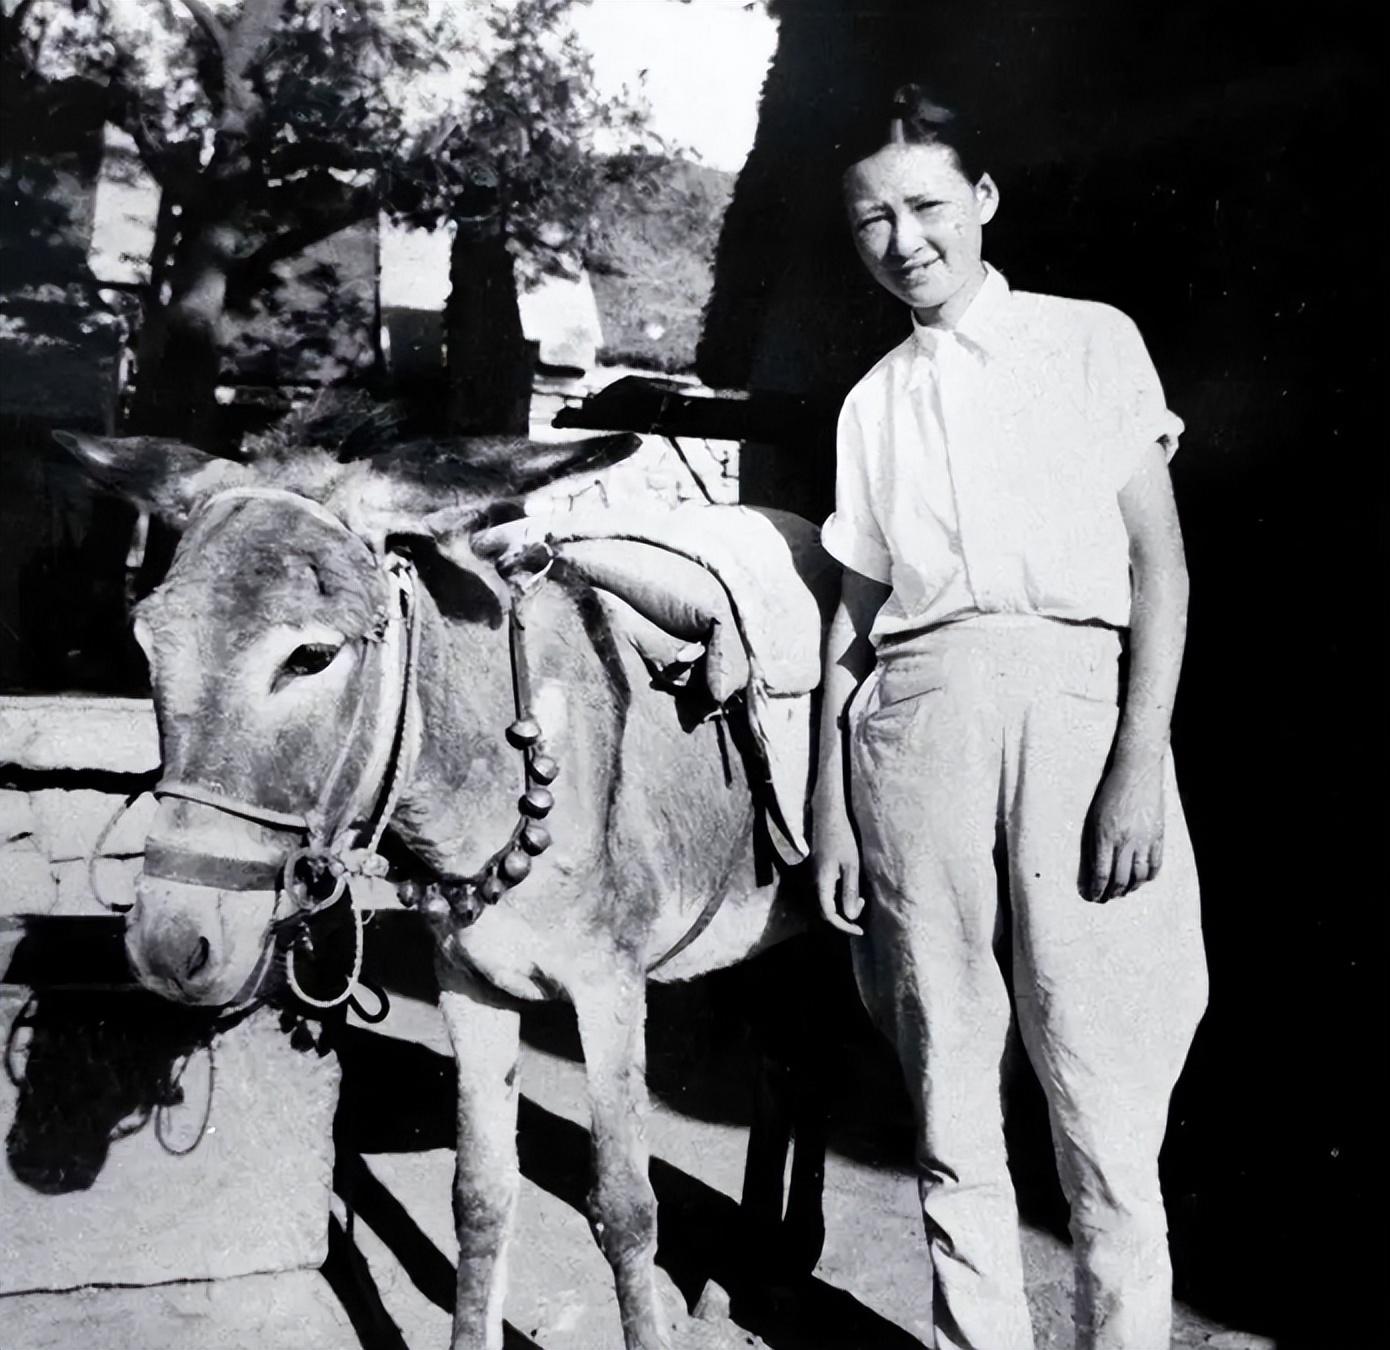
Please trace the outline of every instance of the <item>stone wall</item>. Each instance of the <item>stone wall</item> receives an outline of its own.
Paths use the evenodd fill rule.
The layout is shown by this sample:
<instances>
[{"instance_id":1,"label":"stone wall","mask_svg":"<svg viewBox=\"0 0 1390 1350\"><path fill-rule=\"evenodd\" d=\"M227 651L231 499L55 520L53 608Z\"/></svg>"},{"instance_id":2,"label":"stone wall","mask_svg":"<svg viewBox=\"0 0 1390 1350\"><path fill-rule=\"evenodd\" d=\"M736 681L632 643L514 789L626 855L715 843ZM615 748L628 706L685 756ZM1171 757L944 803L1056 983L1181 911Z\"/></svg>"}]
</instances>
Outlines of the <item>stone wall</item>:
<instances>
[{"instance_id":1,"label":"stone wall","mask_svg":"<svg viewBox=\"0 0 1390 1350\"><path fill-rule=\"evenodd\" d=\"M31 917L99 918L106 913L89 886L87 859L104 831L106 835L93 868L98 887L107 902L129 902L154 806L152 797L142 796L120 815L128 796L148 784L148 777L158 764L158 746L153 709L148 700L13 696L0 698L0 980L7 954Z\"/></svg>"}]
</instances>

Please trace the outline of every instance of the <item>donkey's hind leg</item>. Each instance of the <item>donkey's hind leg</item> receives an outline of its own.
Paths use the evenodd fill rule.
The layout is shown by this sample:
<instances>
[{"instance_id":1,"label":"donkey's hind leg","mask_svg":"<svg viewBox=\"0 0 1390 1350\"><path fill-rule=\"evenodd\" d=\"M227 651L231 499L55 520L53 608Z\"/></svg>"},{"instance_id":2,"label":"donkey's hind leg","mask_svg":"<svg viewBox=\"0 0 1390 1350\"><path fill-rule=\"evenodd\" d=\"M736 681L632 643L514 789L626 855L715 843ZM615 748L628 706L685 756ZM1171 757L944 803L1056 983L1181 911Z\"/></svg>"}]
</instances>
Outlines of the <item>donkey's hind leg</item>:
<instances>
[{"instance_id":1,"label":"donkey's hind leg","mask_svg":"<svg viewBox=\"0 0 1390 1350\"><path fill-rule=\"evenodd\" d=\"M594 1178L589 1198L591 1224L598 1243L613 1269L627 1350L669 1350L666 1319L656 1285L657 1205L648 1174L649 1155L645 1129L648 1102L645 1075L645 973L622 965L617 955L607 977L573 993L585 1060L591 1112Z\"/></svg>"},{"instance_id":2,"label":"donkey's hind leg","mask_svg":"<svg viewBox=\"0 0 1390 1350\"><path fill-rule=\"evenodd\" d=\"M441 1006L448 1028L458 1069L457 1148L453 1203L460 1252L451 1350L501 1350L503 1343L503 1308L506 1286L506 1247L511 1233L520 1183L516 1144L518 1086L519 1012L494 993L457 970L440 970Z\"/></svg>"}]
</instances>

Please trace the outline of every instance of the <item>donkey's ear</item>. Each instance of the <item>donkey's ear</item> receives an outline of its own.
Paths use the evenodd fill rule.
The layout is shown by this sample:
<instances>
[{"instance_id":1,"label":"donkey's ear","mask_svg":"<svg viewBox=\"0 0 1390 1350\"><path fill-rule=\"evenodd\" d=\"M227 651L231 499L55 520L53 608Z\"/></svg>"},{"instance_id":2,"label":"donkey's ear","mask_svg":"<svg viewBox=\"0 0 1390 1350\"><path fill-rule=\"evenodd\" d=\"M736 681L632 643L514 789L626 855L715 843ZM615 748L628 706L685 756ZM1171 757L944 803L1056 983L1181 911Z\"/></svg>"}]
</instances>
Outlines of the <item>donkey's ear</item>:
<instances>
[{"instance_id":1,"label":"donkey's ear","mask_svg":"<svg viewBox=\"0 0 1390 1350\"><path fill-rule=\"evenodd\" d=\"M641 443L636 435L619 434L555 443L537 442L524 437L479 437L413 441L353 464L334 490L331 503L353 530L379 548L390 535L415 535L440 539L469 534L480 521L494 514L499 503L513 502L549 482L588 470L592 471L629 457Z\"/></svg>"},{"instance_id":2,"label":"donkey's ear","mask_svg":"<svg viewBox=\"0 0 1390 1350\"><path fill-rule=\"evenodd\" d=\"M556 481L583 473L594 472L627 459L641 447L641 438L633 433L615 433L559 442L541 442L528 439L501 440L475 444L474 454L491 457L497 471L507 482L512 496L523 496Z\"/></svg>"},{"instance_id":3,"label":"donkey's ear","mask_svg":"<svg viewBox=\"0 0 1390 1350\"><path fill-rule=\"evenodd\" d=\"M410 442L370 460L374 472L394 480L403 489L419 490L422 503L432 497L435 507L465 497L521 497L552 482L583 472L595 471L630 457L641 445L640 437L629 432L556 442L542 442L519 436L455 438Z\"/></svg>"},{"instance_id":4,"label":"donkey's ear","mask_svg":"<svg viewBox=\"0 0 1390 1350\"><path fill-rule=\"evenodd\" d=\"M149 437L110 438L57 430L52 437L71 454L92 481L154 514L176 528L182 528L200 501L214 492L248 481L251 472L247 466L208 454L179 441Z\"/></svg>"}]
</instances>

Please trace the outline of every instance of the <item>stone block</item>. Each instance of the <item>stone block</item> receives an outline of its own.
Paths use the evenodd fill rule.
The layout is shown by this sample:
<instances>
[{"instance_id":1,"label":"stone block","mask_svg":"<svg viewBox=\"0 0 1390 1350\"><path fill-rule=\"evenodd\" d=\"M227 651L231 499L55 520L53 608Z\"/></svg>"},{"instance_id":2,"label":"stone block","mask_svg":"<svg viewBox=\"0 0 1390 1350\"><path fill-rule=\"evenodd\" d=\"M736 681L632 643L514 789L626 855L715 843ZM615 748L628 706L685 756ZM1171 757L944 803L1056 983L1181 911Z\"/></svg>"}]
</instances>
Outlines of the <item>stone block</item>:
<instances>
[{"instance_id":1,"label":"stone block","mask_svg":"<svg viewBox=\"0 0 1390 1350\"><path fill-rule=\"evenodd\" d=\"M57 890L55 903L49 912L56 916L72 917L95 916L109 912L108 905L131 905L135 898L135 882L142 865L142 858L119 859L103 857L96 860L93 870L101 900L93 893L86 860L76 860L52 863L51 868L56 880Z\"/></svg>"},{"instance_id":2,"label":"stone block","mask_svg":"<svg viewBox=\"0 0 1390 1350\"><path fill-rule=\"evenodd\" d=\"M219 1350L282 1350L340 1350L360 1344L346 1313L325 1280L315 1272L298 1271L140 1288L84 1288L70 1292L0 1296L0 1323L5 1326L6 1344L19 1350Z\"/></svg>"},{"instance_id":3,"label":"stone block","mask_svg":"<svg viewBox=\"0 0 1390 1350\"><path fill-rule=\"evenodd\" d=\"M15 696L0 697L0 762L29 770L80 769L139 774L155 769L159 763L158 735L152 703L143 699L70 696Z\"/></svg>"},{"instance_id":4,"label":"stone block","mask_svg":"<svg viewBox=\"0 0 1390 1350\"><path fill-rule=\"evenodd\" d=\"M331 1132L339 1079L336 1058L292 1046L273 1011L265 1009L210 1037L207 1013L179 1008L142 993L39 993L26 1003L27 991L0 985L0 1042L15 1028L12 1059L16 1081L0 1075L0 1133L7 1142L0 1173L0 1293L69 1289L88 1284L150 1284L315 1268L325 1259L333 1159ZM300 1344L297 1338L271 1337L240 1344ZM187 1334L176 1344L213 1344ZM126 1344L102 1336L82 1344Z\"/></svg>"},{"instance_id":5,"label":"stone block","mask_svg":"<svg viewBox=\"0 0 1390 1350\"><path fill-rule=\"evenodd\" d=\"M31 837L20 839L0 848L0 916L51 913L57 901L58 884L51 865Z\"/></svg>"},{"instance_id":6,"label":"stone block","mask_svg":"<svg viewBox=\"0 0 1390 1350\"><path fill-rule=\"evenodd\" d=\"M34 832L35 821L29 793L13 789L0 789L0 846L25 838Z\"/></svg>"},{"instance_id":7,"label":"stone block","mask_svg":"<svg viewBox=\"0 0 1390 1350\"><path fill-rule=\"evenodd\" d=\"M144 794L124 810L125 796L96 790L80 789L42 789L31 793L32 813L41 846L51 861L58 862L86 858L109 826L109 832L102 842L101 855L108 857L141 855L158 805L152 794Z\"/></svg>"}]
</instances>

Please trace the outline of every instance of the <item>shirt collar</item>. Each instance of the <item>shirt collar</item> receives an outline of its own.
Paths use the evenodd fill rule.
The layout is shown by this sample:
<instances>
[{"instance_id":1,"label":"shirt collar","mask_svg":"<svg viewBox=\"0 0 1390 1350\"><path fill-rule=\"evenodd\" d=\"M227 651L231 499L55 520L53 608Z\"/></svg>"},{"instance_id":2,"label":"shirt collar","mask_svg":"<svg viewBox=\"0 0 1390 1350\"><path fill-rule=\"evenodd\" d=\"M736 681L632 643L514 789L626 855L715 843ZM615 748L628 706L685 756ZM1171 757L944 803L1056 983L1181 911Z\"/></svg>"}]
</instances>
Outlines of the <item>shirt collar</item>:
<instances>
[{"instance_id":1,"label":"shirt collar","mask_svg":"<svg viewBox=\"0 0 1390 1350\"><path fill-rule=\"evenodd\" d=\"M912 314L913 336L917 351L934 360L944 337L951 335L987 356L997 352L1004 332L1004 321L1012 292L1004 276L987 263L985 279L958 323L952 328L923 324Z\"/></svg>"}]
</instances>

